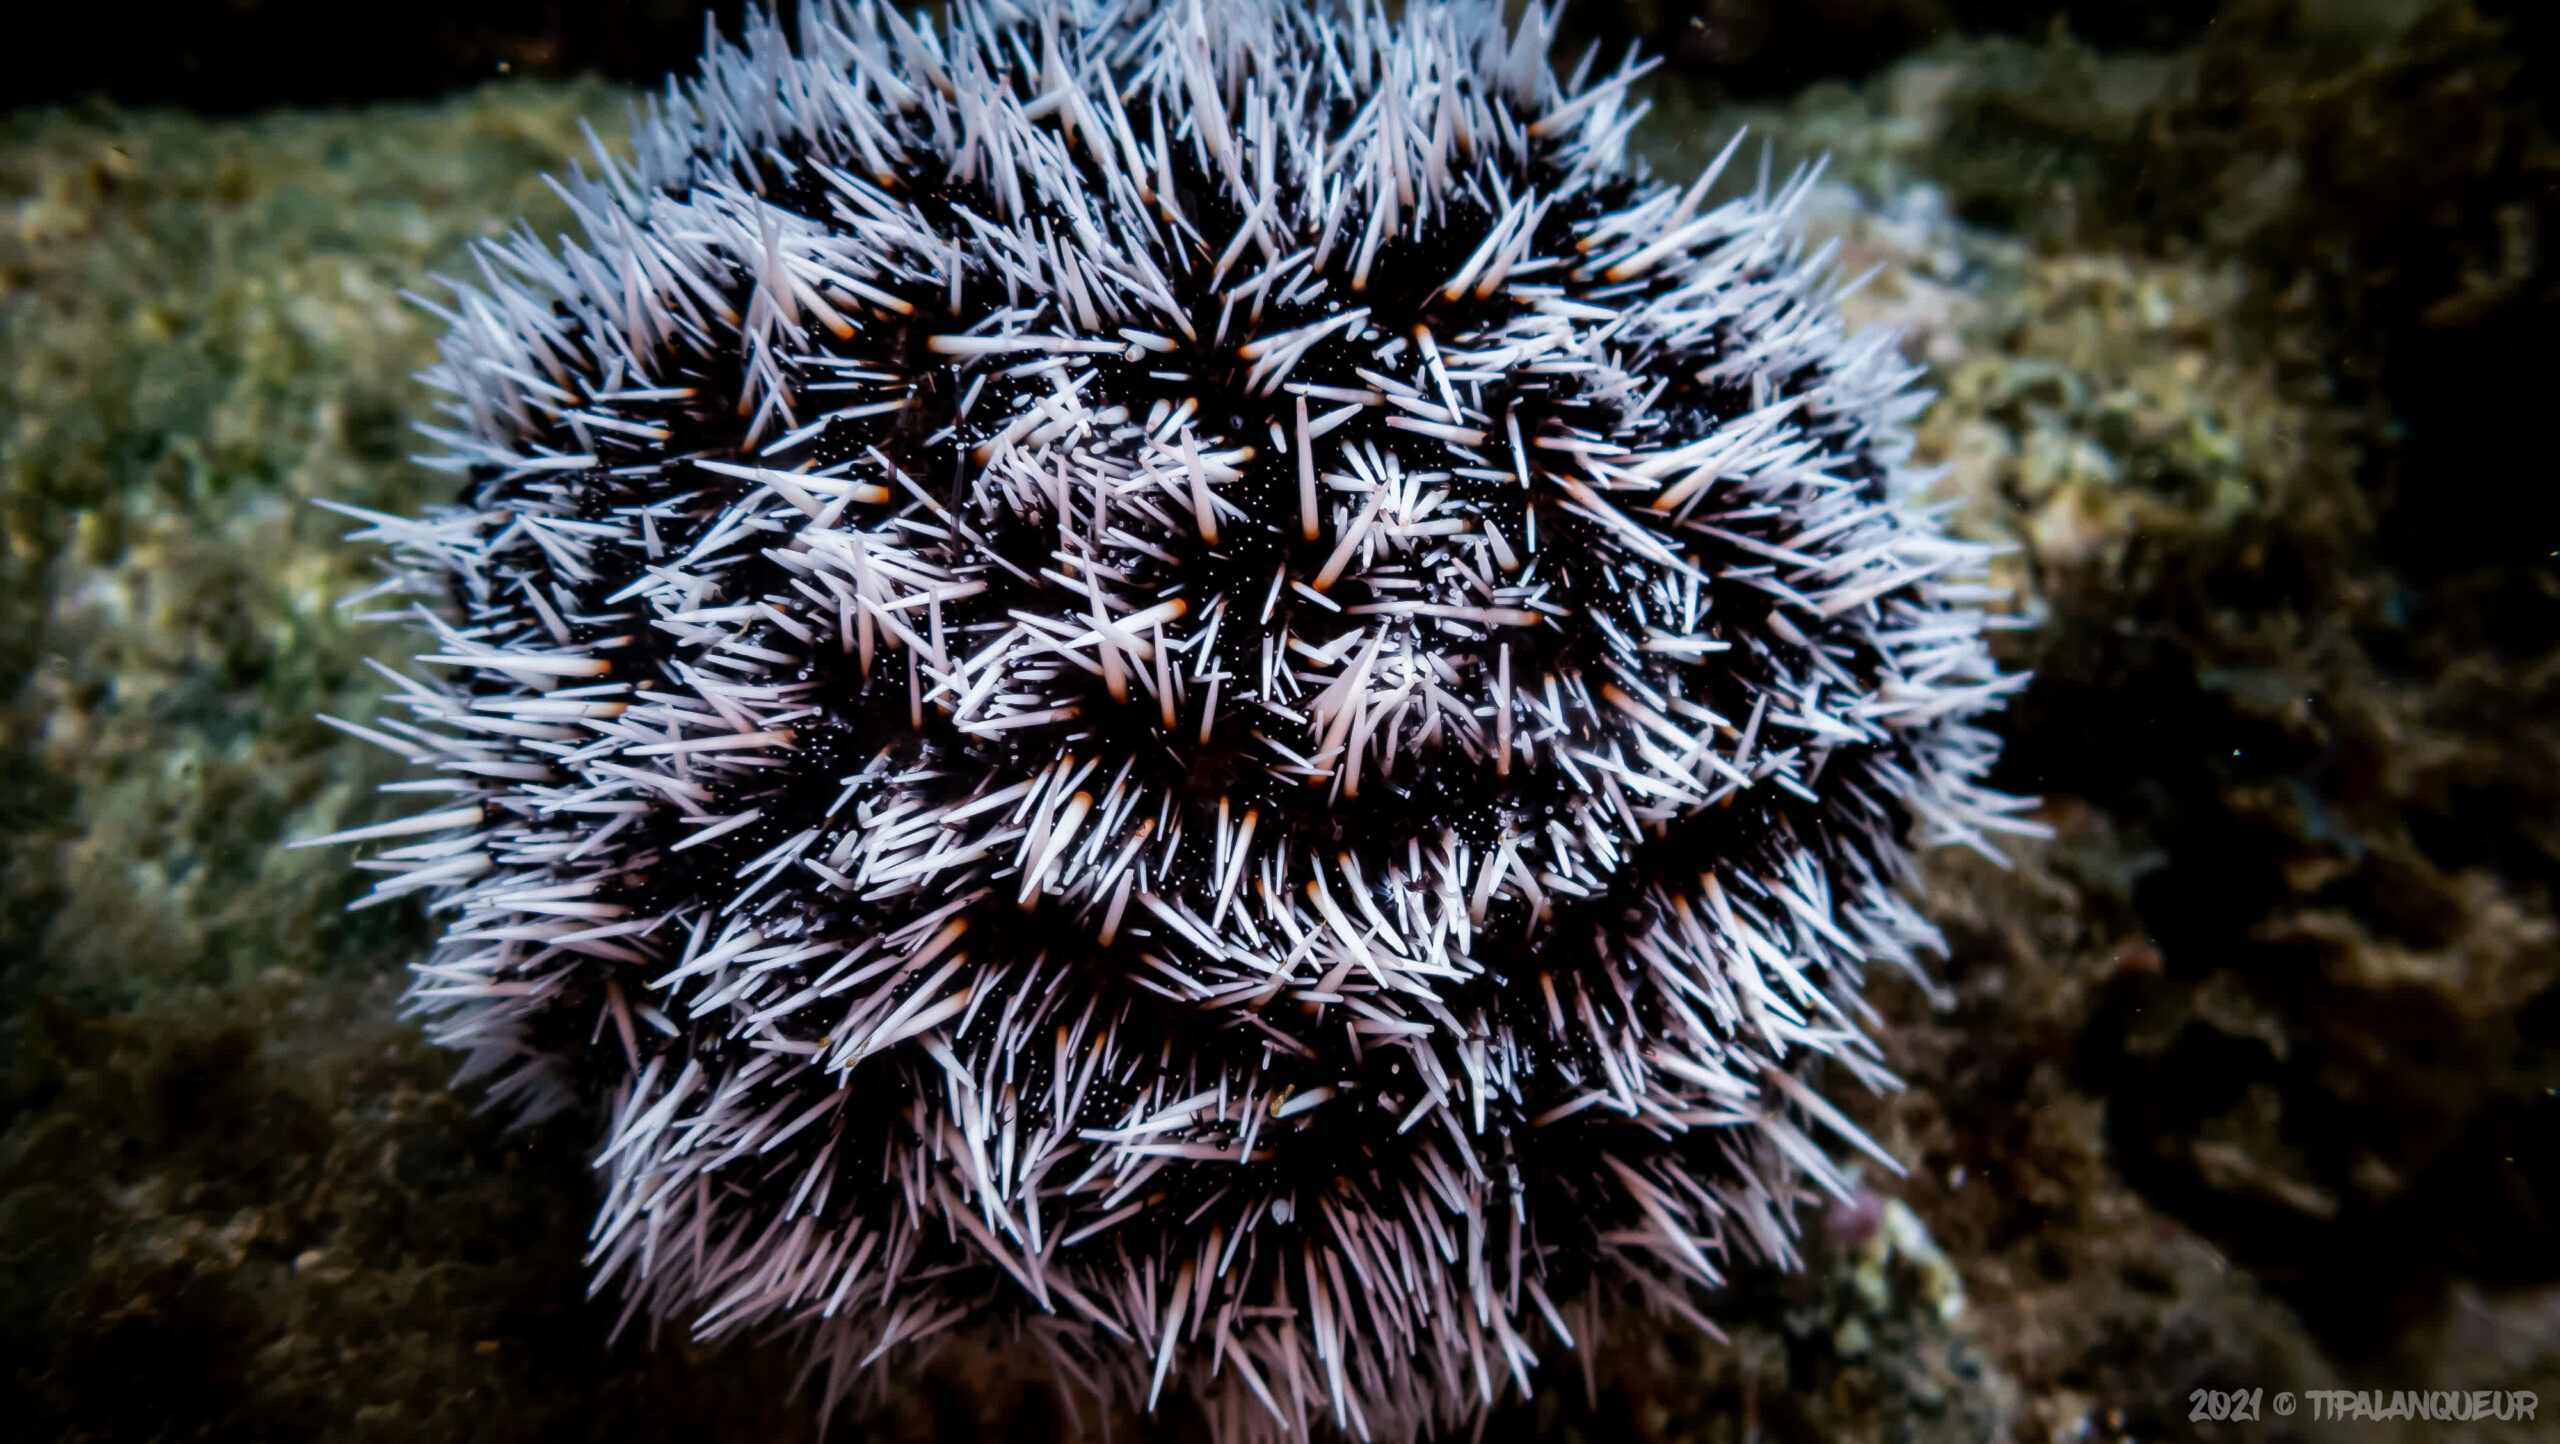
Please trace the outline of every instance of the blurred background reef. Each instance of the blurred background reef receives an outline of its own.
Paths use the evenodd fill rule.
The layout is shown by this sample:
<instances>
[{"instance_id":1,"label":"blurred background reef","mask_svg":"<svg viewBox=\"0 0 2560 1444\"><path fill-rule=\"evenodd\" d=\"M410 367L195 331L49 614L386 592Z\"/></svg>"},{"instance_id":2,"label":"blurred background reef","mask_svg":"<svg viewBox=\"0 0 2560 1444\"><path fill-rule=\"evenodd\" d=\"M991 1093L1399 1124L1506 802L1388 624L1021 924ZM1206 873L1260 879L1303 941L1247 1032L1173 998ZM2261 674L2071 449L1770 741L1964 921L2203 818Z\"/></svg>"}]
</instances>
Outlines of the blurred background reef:
<instances>
[{"instance_id":1,"label":"blurred background reef","mask_svg":"<svg viewBox=\"0 0 2560 1444\"><path fill-rule=\"evenodd\" d=\"M1806 228L1883 274L1850 303L1860 321L1899 326L1940 396L1921 426L1962 528L2015 543L2009 661L2038 675L2006 719L2006 785L2042 794L2057 835L2003 869L1938 857L1929 896L1953 946L1937 996L1881 985L1907 1092L1861 1112L1911 1173L1809 1221L1818 1263L1806 1276L1742 1280L1720 1306L1729 1344L1636 1326L1495 1417L1487 1438L1704 1441L2454 1438L2441 1426L2189 1423L2193 1388L2530 1388L2560 1414L2560 490L2551 437L2560 321L2560 8L2527 0L1592 0L1568 25L1668 54L1645 143L1679 174L1746 120L1789 162L1832 155ZM809 1439L815 1428L783 1352L623 1336L581 1282L591 1121L511 1133L441 1086L452 1065L395 1018L402 969L431 935L416 909L344 913L359 884L339 855L280 843L381 817L388 761L311 720L365 715L410 639L335 611L370 565L312 497L408 511L440 492L407 458L435 327L400 296L521 215L549 235L567 220L538 177L580 153L579 117L614 135L628 95L699 51L701 14L684 3L352 7L299 0L61 8L1 56L0 331L0 1411L15 1438L81 1440ZM1063 1422L1052 1397L966 1350L902 1378L839 1438L1048 1438ZM1114 1436L1191 1438L1177 1417Z\"/></svg>"}]
</instances>

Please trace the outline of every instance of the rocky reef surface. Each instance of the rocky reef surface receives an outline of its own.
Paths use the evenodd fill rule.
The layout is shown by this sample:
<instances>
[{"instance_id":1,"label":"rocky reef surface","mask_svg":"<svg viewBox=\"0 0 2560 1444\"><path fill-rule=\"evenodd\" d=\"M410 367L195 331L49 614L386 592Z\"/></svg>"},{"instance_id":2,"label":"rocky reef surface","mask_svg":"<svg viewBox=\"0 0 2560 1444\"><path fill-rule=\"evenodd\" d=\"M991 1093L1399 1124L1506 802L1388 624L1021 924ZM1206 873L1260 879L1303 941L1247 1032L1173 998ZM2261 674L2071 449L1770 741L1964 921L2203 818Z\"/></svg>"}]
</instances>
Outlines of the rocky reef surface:
<instances>
[{"instance_id":1,"label":"rocky reef surface","mask_svg":"<svg viewBox=\"0 0 2560 1444\"><path fill-rule=\"evenodd\" d=\"M1770 137L1776 158L1834 157L1805 227L1878 276L1848 302L1861 320L1900 327L1941 395L1921 426L1965 528L2015 542L2009 660L2038 674L2009 719L2008 786L2043 794L2058 835L2001 867L1940 857L1928 893L1953 949L1934 990L1883 989L1903 1092L1863 1114L1910 1175L1871 1175L1859 1204L1812 1215L1816 1268L1739 1282L1718 1312L1727 1340L1634 1327L1492 1420L1491 1438L1716 1440L2457 1437L2457 1426L2188 1421L2194 1389L2533 1389L2560 1408L2560 501L2543 439L2560 298L2560 149L2539 94L2560 71L2560 29L2529 8L2334 0L2231 6L2119 52L2052 30L1938 39L1851 82L1722 94L1731 67L1666 79L1649 139L1663 168L1692 167L1741 120ZM406 457L434 324L398 295L519 214L547 233L565 219L540 182L622 107L607 87L508 83L429 104L210 123L188 114L56 108L0 121L0 526L0 1416L56 1439L810 1438L782 1352L647 1339L581 1298L590 1125L574 1118L507 1133L395 1016L402 967L430 933L414 910L342 911L360 887L338 856L283 843L378 817L385 765L311 717L365 714L407 639L334 610L370 567L310 497L410 510L436 488ZM955 1350L837 1433L951 1439L1054 1433L1057 1403L995 1356ZM1729 43L1750 6L1709 6Z\"/></svg>"}]
</instances>

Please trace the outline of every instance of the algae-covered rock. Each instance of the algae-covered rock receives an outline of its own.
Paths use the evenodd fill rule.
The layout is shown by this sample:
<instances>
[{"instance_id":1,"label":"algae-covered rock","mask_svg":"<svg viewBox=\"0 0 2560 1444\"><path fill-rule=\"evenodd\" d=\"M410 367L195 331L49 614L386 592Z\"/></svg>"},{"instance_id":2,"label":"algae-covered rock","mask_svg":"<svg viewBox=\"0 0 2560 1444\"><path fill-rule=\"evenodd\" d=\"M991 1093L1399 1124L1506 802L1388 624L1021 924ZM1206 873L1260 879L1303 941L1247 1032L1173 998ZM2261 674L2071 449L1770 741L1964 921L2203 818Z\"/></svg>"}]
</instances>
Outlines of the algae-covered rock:
<instances>
[{"instance_id":1,"label":"algae-covered rock","mask_svg":"<svg viewBox=\"0 0 2560 1444\"><path fill-rule=\"evenodd\" d=\"M1915 1089L1877 1110L1900 1155L1923 1162L1905 1192L1965 1273L1986 1347L2023 1388L2022 1433L2181 1432L2189 1387L2552 1387L2560 1064L2560 942L2551 913L2560 860L2560 617L2549 465L2523 378L2545 375L2554 272L2522 237L2549 234L2555 151L2530 76L2550 74L2548 39L2461 6L2240 6L2191 51L2108 56L2066 40L1947 43L1876 77L1748 112L1784 157L1827 151L1856 204L1806 219L1885 274L1850 304L1904 326L1942 391L1922 434L1968 527L2012 540L2022 622L2009 655L2039 674L2008 723L2010 784L2046 794L2059 837L2004 875L1968 863L1939 868L1930 889L1954 941L1952 1014L1904 998L1892 1038ZM1893 216L1950 217L1900 236Z\"/></svg>"},{"instance_id":2,"label":"algae-covered rock","mask_svg":"<svg viewBox=\"0 0 2560 1444\"><path fill-rule=\"evenodd\" d=\"M638 1352L604 1347L612 1319L579 1307L584 1141L575 1131L509 1136L441 1084L450 1067L393 1018L401 965L427 936L414 910L343 911L359 886L338 856L284 850L289 838L377 817L387 768L313 714L366 714L380 683L362 663L406 651L394 631L351 623L335 604L370 566L311 498L411 509L431 483L404 459L425 395L408 377L432 355L433 325L398 295L517 213L553 224L558 208L536 177L573 153L579 113L612 111L595 90L508 90L430 109L211 124L180 116L23 115L0 129L0 525L0 658L10 702L0 714L0 957L7 957L6 1112L0 1127L0 1408L28 1438L532 1437L585 1418L645 1423L668 1391L624 1378ZM787 1433L806 1422L772 1402L774 1371L734 1357L696 1395ZM681 1351L648 1370L683 1375Z\"/></svg>"},{"instance_id":3,"label":"algae-covered rock","mask_svg":"<svg viewBox=\"0 0 2560 1444\"><path fill-rule=\"evenodd\" d=\"M2159 60L2048 46L1953 47L1907 63L1839 106L1767 116L1781 136L1839 135L1849 175L1945 195L1978 304L1928 342L1943 395L1923 431L1971 525L2012 539L2027 620L2010 655L2039 674L2008 723L2010 783L2047 794L2061 836L2006 878L1941 874L1933 891L1957 938L1954 1020L1911 1015L1895 1036L1924 1085L1893 1105L1969 1187L1911 1195L1970 1278L1986 1335L2028 1392L2027 1419L2068 1427L2074 1393L2136 1434L2177 1426L2181 1376L2204 1388L2329 1375L2378 1387L2547 1386L2560 1375L2547 1319L2560 1204L2560 938L2551 911L2560 869L2560 620L2552 494L2534 404L2515 392L2553 312L2554 273L2518 236L2544 233L2554 200L2552 136L2529 79L2539 54L2463 5L2341 15L2304 7L2237 6L2206 45ZM2013 1096L2023 1135L2002 1132L1995 1080ZM1998 154L2035 160L2003 175L1980 162Z\"/></svg>"},{"instance_id":4,"label":"algae-covered rock","mask_svg":"<svg viewBox=\"0 0 2560 1444\"><path fill-rule=\"evenodd\" d=\"M2519 309L2550 314L2551 279L2530 267L2504 283L2512 302L2457 322L2481 280L2464 255L2517 206L2550 205L2527 181L2550 141L2494 30L2459 6L2434 8L2388 49L2339 61L2313 42L2218 40L2167 81L2134 151L2187 182L2177 193L2115 201L2112 231L2150 258L2113 277L2040 260L2014 298L2030 329L1973 358L1983 418L1998 426L1997 378L2058 363L2088 384L2089 398L2040 413L2114 462L2115 475L2039 482L2030 463L1989 469L2036 561L2045 624L2019 639L2041 678L2014 721L2013 776L2090 803L2157 859L2130 881L2130 900L2159 966L2109 983L2082 1042L2083 1085L2105 1096L2116 1165L2149 1196L2210 1236L2294 1304L2342 1357L2367 1356L2440 1305L2446 1279L2526 1284L2560 1271L2551 1203L2560 1197L2560 938L2551 909L2560 862L2560 621L2548 549L2554 515L2548 489L2515 484L2538 453L2500 353ZM2466 328L2478 355L2440 345L2446 325ZM2413 127L2439 139L2425 154L2397 148ZM2198 205L2197 194L2250 197L2255 208ZM2057 505L2101 524L2051 529ZM1960 366L1948 394L1959 407L1974 395ZM2141 322L2156 293L2167 328Z\"/></svg>"}]
</instances>

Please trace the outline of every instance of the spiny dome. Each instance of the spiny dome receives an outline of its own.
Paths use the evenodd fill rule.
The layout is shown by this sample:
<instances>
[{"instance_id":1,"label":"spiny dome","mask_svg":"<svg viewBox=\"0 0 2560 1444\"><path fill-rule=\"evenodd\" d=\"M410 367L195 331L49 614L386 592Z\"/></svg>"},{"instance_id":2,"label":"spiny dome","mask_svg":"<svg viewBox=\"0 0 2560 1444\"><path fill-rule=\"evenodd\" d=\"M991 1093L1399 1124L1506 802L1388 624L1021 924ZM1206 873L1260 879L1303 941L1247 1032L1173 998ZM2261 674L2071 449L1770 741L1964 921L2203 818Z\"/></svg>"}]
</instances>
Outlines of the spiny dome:
<instances>
[{"instance_id":1,"label":"spiny dome","mask_svg":"<svg viewBox=\"0 0 2560 1444\"><path fill-rule=\"evenodd\" d=\"M633 157L563 186L586 238L490 244L445 315L443 441L465 497L421 520L365 515L437 645L400 697L416 720L354 729L439 772L448 805L346 840L391 839L371 902L421 892L450 924L411 998L497 1095L602 1114L596 1282L703 1335L796 1324L839 1393L872 1361L966 1323L1017 1331L1094 1389L1144 1403L1187 1390L1235 1440L1334 1424L1366 1438L1461 1422L1628 1300L1684 1313L1740 1259L1788 1263L1803 1182L1842 1193L1841 1145L1888 1160L1815 1091L1817 1067L1888 1086L1857 990L1867 962L1907 964L1935 938L1901 895L1909 845L2015 828L2016 803L1979 787L1994 745L1970 720L2007 690L1984 651L1980 558L1913 505L1910 370L1883 336L1849 339L1782 222L1809 177L1710 203L1727 157L1685 188L1624 161L1636 67L1553 75L1544 8L1508 30L1494 4L1308 9L1291 0L954 5L946 32L864 0L820 0L785 33L759 18L637 121Z\"/></svg>"}]
</instances>

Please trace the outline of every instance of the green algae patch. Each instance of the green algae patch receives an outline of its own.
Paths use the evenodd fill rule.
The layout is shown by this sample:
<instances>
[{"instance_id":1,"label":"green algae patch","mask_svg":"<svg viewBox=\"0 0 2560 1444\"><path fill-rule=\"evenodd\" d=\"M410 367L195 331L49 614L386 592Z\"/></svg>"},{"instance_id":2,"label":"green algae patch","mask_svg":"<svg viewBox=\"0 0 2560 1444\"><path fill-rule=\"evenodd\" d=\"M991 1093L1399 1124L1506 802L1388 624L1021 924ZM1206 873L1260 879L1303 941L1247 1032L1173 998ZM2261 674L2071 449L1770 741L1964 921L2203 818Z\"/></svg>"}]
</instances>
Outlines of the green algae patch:
<instances>
[{"instance_id":1,"label":"green algae patch","mask_svg":"<svg viewBox=\"0 0 2560 1444\"><path fill-rule=\"evenodd\" d=\"M601 1344L612 1320L583 1309L578 1212L559 1205L586 1188L579 1136L506 1135L441 1085L452 1065L394 1019L402 967L428 936L414 907L345 912L363 883L337 854L283 844L397 810L371 791L391 762L313 719L369 714L381 682L363 663L409 650L395 630L352 622L336 601L364 583L372 563L313 498L408 511L442 483L407 461L438 325L399 296L519 214L555 229L562 210L538 177L583 150L576 117L617 113L618 98L597 88L493 89L440 106L217 123L166 114L43 113L0 121L0 660L9 702L0 712L0 1079L0 1407L31 1437L529 1438L573 1418L640 1420L651 1396ZM740 1416L806 1429L778 1406L760 1415L753 1363L739 1358Z\"/></svg>"},{"instance_id":2,"label":"green algae patch","mask_svg":"<svg viewBox=\"0 0 2560 1444\"><path fill-rule=\"evenodd\" d=\"M122 1004L176 981L227 987L282 965L331 976L394 954L417 934L412 921L339 918L348 887L342 860L280 850L293 834L374 813L367 782L387 773L313 719L316 712L363 712L378 684L362 663L389 635L350 621L336 603L371 566L315 497L368 506L415 507L438 481L406 460L427 397L410 375L432 359L432 322L400 296L435 269L466 265L462 244L521 212L556 226L558 206L537 178L578 146L575 116L606 100L598 91L491 91L447 108L213 124L176 115L22 115L0 137L0 527L0 667L10 683L0 742L13 785L3 949L38 966L14 970L11 984Z\"/></svg>"}]
</instances>

